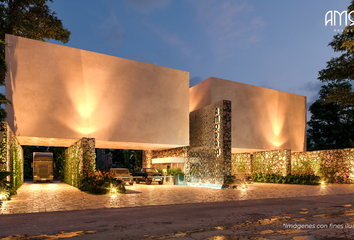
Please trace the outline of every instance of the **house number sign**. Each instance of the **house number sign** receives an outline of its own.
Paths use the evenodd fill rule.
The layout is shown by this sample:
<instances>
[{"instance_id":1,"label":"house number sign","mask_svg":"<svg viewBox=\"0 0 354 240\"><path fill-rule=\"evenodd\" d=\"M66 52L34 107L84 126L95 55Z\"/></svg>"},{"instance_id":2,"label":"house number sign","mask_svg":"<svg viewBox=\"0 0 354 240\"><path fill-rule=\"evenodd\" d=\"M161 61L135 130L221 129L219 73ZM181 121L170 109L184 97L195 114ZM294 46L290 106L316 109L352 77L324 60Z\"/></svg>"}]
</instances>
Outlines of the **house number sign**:
<instances>
[{"instance_id":1,"label":"house number sign","mask_svg":"<svg viewBox=\"0 0 354 240\"><path fill-rule=\"evenodd\" d=\"M217 157L220 156L221 152L220 145L220 108L216 108L215 111L215 119L215 148L214 153Z\"/></svg>"}]
</instances>

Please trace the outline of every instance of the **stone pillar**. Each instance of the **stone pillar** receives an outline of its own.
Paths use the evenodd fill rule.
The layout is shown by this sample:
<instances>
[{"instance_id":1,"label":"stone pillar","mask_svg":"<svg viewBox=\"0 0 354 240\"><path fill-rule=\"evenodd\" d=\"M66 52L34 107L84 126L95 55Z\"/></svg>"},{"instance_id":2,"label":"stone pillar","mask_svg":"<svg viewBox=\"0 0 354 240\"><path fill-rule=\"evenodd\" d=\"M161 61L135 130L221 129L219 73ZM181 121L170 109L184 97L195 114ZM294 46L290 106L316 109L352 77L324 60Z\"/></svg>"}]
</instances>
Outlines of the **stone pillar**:
<instances>
[{"instance_id":1,"label":"stone pillar","mask_svg":"<svg viewBox=\"0 0 354 240\"><path fill-rule=\"evenodd\" d=\"M64 169L64 180L66 183L79 188L81 179L88 176L89 174L94 172L95 168L95 138L86 138L84 137L78 141L68 148L65 152L66 157Z\"/></svg>"},{"instance_id":2,"label":"stone pillar","mask_svg":"<svg viewBox=\"0 0 354 240\"><path fill-rule=\"evenodd\" d=\"M186 178L188 182L196 182L218 184L223 184L224 176L227 175L231 175L231 102L226 100L222 100L197 110L190 113L190 146L188 152L188 156L186 160Z\"/></svg>"},{"instance_id":3,"label":"stone pillar","mask_svg":"<svg viewBox=\"0 0 354 240\"><path fill-rule=\"evenodd\" d=\"M231 101L229 101L223 100L222 107L221 131L222 137L221 136L222 146L223 167L223 172L226 176L230 176L231 174Z\"/></svg>"},{"instance_id":4,"label":"stone pillar","mask_svg":"<svg viewBox=\"0 0 354 240\"><path fill-rule=\"evenodd\" d=\"M152 164L152 160L153 152L152 150L145 150L143 151L142 152L142 167L145 168L151 168Z\"/></svg>"}]
</instances>

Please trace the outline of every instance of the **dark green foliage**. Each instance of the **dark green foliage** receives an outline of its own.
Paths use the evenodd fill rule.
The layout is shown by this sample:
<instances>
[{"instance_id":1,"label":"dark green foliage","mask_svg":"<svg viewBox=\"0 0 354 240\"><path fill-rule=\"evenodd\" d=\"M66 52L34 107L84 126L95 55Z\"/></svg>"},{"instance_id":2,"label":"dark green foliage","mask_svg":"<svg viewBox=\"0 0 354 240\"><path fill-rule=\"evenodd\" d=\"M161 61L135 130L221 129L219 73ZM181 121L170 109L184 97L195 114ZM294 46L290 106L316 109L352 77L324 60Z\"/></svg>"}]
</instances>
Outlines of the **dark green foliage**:
<instances>
[{"instance_id":1,"label":"dark green foliage","mask_svg":"<svg viewBox=\"0 0 354 240\"><path fill-rule=\"evenodd\" d=\"M131 173L138 172L142 167L142 151L140 150L128 150L116 149L110 152L113 154L112 159L113 164L117 167L126 168L128 168Z\"/></svg>"},{"instance_id":2,"label":"dark green foliage","mask_svg":"<svg viewBox=\"0 0 354 240\"><path fill-rule=\"evenodd\" d=\"M62 181L64 180L64 175L65 157L65 149L67 148L61 147L50 147L49 146L48 151L53 153L54 169L54 170L53 174L55 179L58 179Z\"/></svg>"},{"instance_id":3,"label":"dark green foliage","mask_svg":"<svg viewBox=\"0 0 354 240\"><path fill-rule=\"evenodd\" d=\"M348 91L351 91L352 85L348 82L343 82L341 83L330 83L321 87L319 99L310 106L309 110L312 114L310 121L308 122L307 139L307 146L308 150L320 150L331 149L350 148L350 139L354 139L354 118L353 105L349 104L345 105L334 102L328 102L326 101L332 90L336 89Z\"/></svg>"},{"instance_id":4,"label":"dark green foliage","mask_svg":"<svg viewBox=\"0 0 354 240\"><path fill-rule=\"evenodd\" d=\"M6 177L11 176L12 176L16 173L10 172L0 172L0 195L2 195L6 198L4 199L0 198L0 202L3 200L10 200L10 196L16 194L16 191L15 187L13 183L6 180Z\"/></svg>"},{"instance_id":5,"label":"dark green foliage","mask_svg":"<svg viewBox=\"0 0 354 240\"><path fill-rule=\"evenodd\" d=\"M7 65L4 54L0 54L0 87L5 85L5 81L1 81L2 77L4 79L5 76L7 72ZM8 104L12 104L5 96L4 94L0 93L0 119L1 121L5 121L7 114L3 106L4 105L8 103ZM0 49L3 50L7 45L4 41L0 39Z\"/></svg>"},{"instance_id":6,"label":"dark green foliage","mask_svg":"<svg viewBox=\"0 0 354 240\"><path fill-rule=\"evenodd\" d=\"M256 173L254 174L253 175L253 181L256 182L270 183L291 184L314 185L319 185L320 177L313 174L309 174L291 175L284 176L276 174L268 174L264 175L261 173Z\"/></svg>"},{"instance_id":7,"label":"dark green foliage","mask_svg":"<svg viewBox=\"0 0 354 240\"><path fill-rule=\"evenodd\" d=\"M171 168L167 169L167 176L168 176L183 175L184 175L184 174L181 169L182 168L174 169L169 169Z\"/></svg>"},{"instance_id":8,"label":"dark green foliage","mask_svg":"<svg viewBox=\"0 0 354 240\"><path fill-rule=\"evenodd\" d=\"M8 68L7 65L4 55L0 55L0 72L4 74L7 73ZM0 48L3 49L8 45L4 42L4 41L0 39ZM4 86L4 82L3 83L2 81L1 86Z\"/></svg>"},{"instance_id":9,"label":"dark green foliage","mask_svg":"<svg viewBox=\"0 0 354 240\"><path fill-rule=\"evenodd\" d=\"M224 176L224 183L227 184L232 184L236 181L234 181L235 176Z\"/></svg>"},{"instance_id":10,"label":"dark green foliage","mask_svg":"<svg viewBox=\"0 0 354 240\"><path fill-rule=\"evenodd\" d=\"M333 39L328 46L332 47L335 52L341 52L342 54L338 57L333 57L327 64L326 68L320 71L318 79L323 82L336 82L336 83L354 80L354 27L349 24L342 33L339 33L333 37ZM341 89L334 89L326 101L331 102L337 102L342 105L353 104L354 102L354 97L353 92ZM348 6L348 13L354 10L354 0L352 0L350 6ZM350 17L353 19L353 16Z\"/></svg>"},{"instance_id":11,"label":"dark green foliage","mask_svg":"<svg viewBox=\"0 0 354 240\"><path fill-rule=\"evenodd\" d=\"M75 187L79 188L82 179L81 177L80 170L79 165L80 167L80 155L81 157L83 155L83 151L81 142L76 142L75 144L68 148L67 154L65 155L64 174L64 182Z\"/></svg>"},{"instance_id":12,"label":"dark green foliage","mask_svg":"<svg viewBox=\"0 0 354 240\"><path fill-rule=\"evenodd\" d=\"M105 194L112 193L112 189L115 189L116 192L124 194L126 190L123 181L112 178L114 177L108 172L103 172L97 171L93 174L89 174L89 176L82 179L81 182L79 189L82 191L86 191L90 193L97 194Z\"/></svg>"},{"instance_id":13,"label":"dark green foliage","mask_svg":"<svg viewBox=\"0 0 354 240\"><path fill-rule=\"evenodd\" d=\"M11 158L10 171L16 173L10 176L10 177L13 184L14 190L16 190L22 185L23 181L23 163L20 155L21 153L19 147L20 147L17 142L13 141L9 150L10 150Z\"/></svg>"}]
</instances>

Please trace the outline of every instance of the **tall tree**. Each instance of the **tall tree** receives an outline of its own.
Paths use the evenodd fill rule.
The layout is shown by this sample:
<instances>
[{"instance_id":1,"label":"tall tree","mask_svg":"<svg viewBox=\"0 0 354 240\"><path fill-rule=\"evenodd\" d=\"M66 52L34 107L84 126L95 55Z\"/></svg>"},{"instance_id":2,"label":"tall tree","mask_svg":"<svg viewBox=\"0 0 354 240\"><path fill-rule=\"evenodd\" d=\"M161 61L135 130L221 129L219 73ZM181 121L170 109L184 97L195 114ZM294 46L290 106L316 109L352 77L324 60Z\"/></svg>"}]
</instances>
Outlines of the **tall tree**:
<instances>
[{"instance_id":1,"label":"tall tree","mask_svg":"<svg viewBox=\"0 0 354 240\"><path fill-rule=\"evenodd\" d=\"M319 150L332 149L347 148L351 147L350 143L350 139L354 139L354 125L353 104L341 104L333 101L331 102L325 101L335 88L339 91L346 91L352 93L352 85L348 82L343 82L341 83L330 83L321 87L319 99L310 106L309 110L312 114L311 119L308 123L307 138L308 146L308 150Z\"/></svg>"},{"instance_id":2,"label":"tall tree","mask_svg":"<svg viewBox=\"0 0 354 240\"><path fill-rule=\"evenodd\" d=\"M352 26L350 25L346 26L342 33L339 33L333 37L333 39L328 46L331 46L335 52L341 52L342 54L338 57L333 57L327 64L326 68L320 71L318 79L323 82L337 82L335 83L350 81L354 81L354 25ZM352 92L348 89L333 88L326 98L326 102L337 102L343 105L350 104L354 104L354 97ZM354 0L352 0L348 8L347 14L351 17L352 21L354 21L354 17L353 14L348 14L352 11L354 11Z\"/></svg>"},{"instance_id":3,"label":"tall tree","mask_svg":"<svg viewBox=\"0 0 354 240\"><path fill-rule=\"evenodd\" d=\"M3 105L7 104L7 103L11 104L12 103L8 100L6 98L3 94L0 93L0 120L3 121L6 119L7 114L5 110L2 106ZM4 73L3 74L4 77L7 72L7 64L4 56L0 54L0 73ZM6 47L7 47L7 45L4 41L0 40L0 44L1 48ZM4 85L3 83L2 85Z\"/></svg>"},{"instance_id":4,"label":"tall tree","mask_svg":"<svg viewBox=\"0 0 354 240\"><path fill-rule=\"evenodd\" d=\"M2 42L0 49L0 86L5 86L5 77L7 68L5 68L3 64L5 57L5 45L3 44L5 40L5 34L10 34L23 37L44 41L52 39L65 43L69 42L70 31L63 27L62 22L56 17L56 13L51 10L47 4L47 2L53 2L53 0L0 0L0 39ZM6 118L6 111L0 111L0 118ZM6 100L5 96L0 93L0 100L2 101ZM6 103L6 101L1 103Z\"/></svg>"}]
</instances>

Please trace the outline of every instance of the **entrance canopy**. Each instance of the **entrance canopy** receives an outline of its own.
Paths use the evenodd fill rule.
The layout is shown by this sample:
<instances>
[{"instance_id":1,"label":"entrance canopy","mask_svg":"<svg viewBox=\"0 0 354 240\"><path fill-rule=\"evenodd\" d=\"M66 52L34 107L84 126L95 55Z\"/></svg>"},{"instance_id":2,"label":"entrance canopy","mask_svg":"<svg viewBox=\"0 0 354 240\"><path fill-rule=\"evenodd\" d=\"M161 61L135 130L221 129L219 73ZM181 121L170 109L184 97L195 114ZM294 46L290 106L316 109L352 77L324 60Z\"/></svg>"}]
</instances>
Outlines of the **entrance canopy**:
<instances>
[{"instance_id":1,"label":"entrance canopy","mask_svg":"<svg viewBox=\"0 0 354 240\"><path fill-rule=\"evenodd\" d=\"M152 164L169 163L185 163L185 158L183 157L166 157L162 158L153 158L152 160Z\"/></svg>"}]
</instances>

